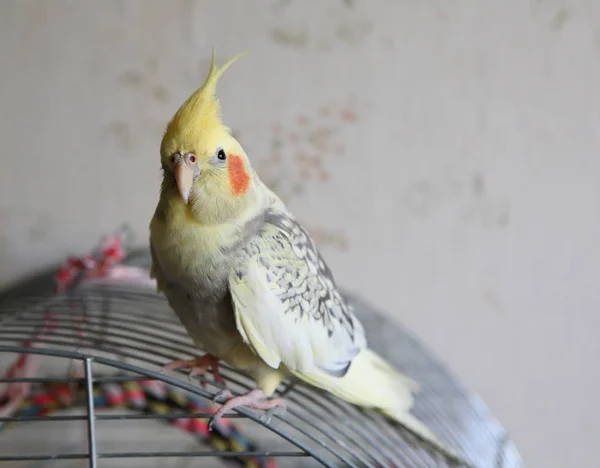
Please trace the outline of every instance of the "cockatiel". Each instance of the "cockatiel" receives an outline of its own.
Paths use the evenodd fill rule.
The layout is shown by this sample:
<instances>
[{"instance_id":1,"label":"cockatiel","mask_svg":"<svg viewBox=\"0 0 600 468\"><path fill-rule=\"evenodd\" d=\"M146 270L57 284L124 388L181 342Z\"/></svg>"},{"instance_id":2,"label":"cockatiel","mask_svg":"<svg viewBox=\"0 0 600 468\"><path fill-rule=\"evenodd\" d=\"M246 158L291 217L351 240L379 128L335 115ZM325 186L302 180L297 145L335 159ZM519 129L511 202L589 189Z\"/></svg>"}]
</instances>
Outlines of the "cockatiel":
<instances>
[{"instance_id":1,"label":"cockatiel","mask_svg":"<svg viewBox=\"0 0 600 468\"><path fill-rule=\"evenodd\" d=\"M364 407L376 408L433 444L450 457L454 457L451 451L440 443L429 429L409 413L417 384L394 369L367 346L363 327L337 288L332 274L311 238L277 196L265 186L253 169L245 152L221 120L219 104L215 94L218 78L241 54L216 68L214 50L206 82L182 104L168 124L160 148L163 177L158 204L150 225L151 275L192 338L207 354L199 359L169 363L166 369L189 367L193 373L202 373L210 369L218 379L218 360L222 360L256 380L256 389L238 397L224 391L225 401L215 418L240 405L267 410L283 405L282 398L269 398L283 379L292 376L327 391L348 402Z\"/></svg>"}]
</instances>

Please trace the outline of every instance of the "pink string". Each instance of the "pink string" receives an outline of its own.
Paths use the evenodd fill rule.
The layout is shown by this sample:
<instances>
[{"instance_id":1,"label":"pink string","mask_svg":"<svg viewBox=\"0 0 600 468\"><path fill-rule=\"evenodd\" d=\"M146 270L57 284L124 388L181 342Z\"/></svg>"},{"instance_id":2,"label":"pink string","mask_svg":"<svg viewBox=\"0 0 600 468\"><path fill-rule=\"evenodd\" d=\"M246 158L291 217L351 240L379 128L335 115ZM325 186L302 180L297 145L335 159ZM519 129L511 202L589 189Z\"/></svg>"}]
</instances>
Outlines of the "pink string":
<instances>
[{"instance_id":1,"label":"pink string","mask_svg":"<svg viewBox=\"0 0 600 468\"><path fill-rule=\"evenodd\" d=\"M78 279L81 282L95 282L99 280L109 280L117 282L129 282L150 287L155 287L155 282L149 276L148 271L142 268L120 265L126 253L120 235L114 234L107 237L101 241L98 255L89 254L79 257L68 257L63 265L54 275L56 295L63 293L76 284ZM4 391L0 395L0 417L9 416L15 412L31 392L31 382L11 382L6 384ZM37 374L43 357L37 354L21 353L5 373L4 378L31 378ZM20 345L25 348L41 347L43 343L38 341L42 336L51 334L55 330L56 320L48 309L44 313L44 324L39 331L33 333L30 339ZM79 315L76 320L76 328L78 336L83 337L83 317ZM82 376L82 368L72 371L77 376Z\"/></svg>"}]
</instances>

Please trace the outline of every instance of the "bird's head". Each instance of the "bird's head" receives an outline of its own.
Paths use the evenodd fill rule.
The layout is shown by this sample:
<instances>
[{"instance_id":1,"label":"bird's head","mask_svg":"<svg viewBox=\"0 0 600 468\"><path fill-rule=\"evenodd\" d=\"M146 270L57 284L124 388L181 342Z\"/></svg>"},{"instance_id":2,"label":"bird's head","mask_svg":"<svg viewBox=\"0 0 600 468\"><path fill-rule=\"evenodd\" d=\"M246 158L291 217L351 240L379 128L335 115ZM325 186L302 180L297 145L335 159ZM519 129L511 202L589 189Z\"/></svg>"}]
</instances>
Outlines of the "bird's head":
<instances>
[{"instance_id":1,"label":"bird's head","mask_svg":"<svg viewBox=\"0 0 600 468\"><path fill-rule=\"evenodd\" d=\"M219 102L215 95L216 85L223 72L243 54L238 55L228 61L220 68L216 68L214 48L211 63L205 83L188 98L177 111L168 124L161 143L161 162L164 173L162 189L179 200L177 203L186 205L197 218L212 222L223 222L236 216L244 207L255 188L255 176L244 150L221 120Z\"/></svg>"}]
</instances>

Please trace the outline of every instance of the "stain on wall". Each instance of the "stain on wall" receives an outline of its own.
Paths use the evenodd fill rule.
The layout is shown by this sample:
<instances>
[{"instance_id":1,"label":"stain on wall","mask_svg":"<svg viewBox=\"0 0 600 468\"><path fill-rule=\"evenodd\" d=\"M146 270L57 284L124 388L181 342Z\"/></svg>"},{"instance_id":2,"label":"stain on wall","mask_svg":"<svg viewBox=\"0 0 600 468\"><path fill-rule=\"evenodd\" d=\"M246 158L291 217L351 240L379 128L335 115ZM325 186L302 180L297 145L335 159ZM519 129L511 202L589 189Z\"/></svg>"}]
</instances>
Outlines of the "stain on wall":
<instances>
[{"instance_id":1,"label":"stain on wall","mask_svg":"<svg viewBox=\"0 0 600 468\"><path fill-rule=\"evenodd\" d=\"M136 70L129 70L124 72L119 76L118 80L119 84L126 86L136 87L140 86L144 83L145 79L144 74Z\"/></svg>"},{"instance_id":2,"label":"stain on wall","mask_svg":"<svg viewBox=\"0 0 600 468\"><path fill-rule=\"evenodd\" d=\"M572 10L566 7L561 7L554 16L552 20L551 27L553 31L558 31L562 30L569 21L572 15Z\"/></svg>"},{"instance_id":3,"label":"stain on wall","mask_svg":"<svg viewBox=\"0 0 600 468\"><path fill-rule=\"evenodd\" d=\"M156 101L162 104L166 104L169 99L169 94L168 90L165 86L161 85L156 85L152 87L152 94Z\"/></svg>"},{"instance_id":4,"label":"stain on wall","mask_svg":"<svg viewBox=\"0 0 600 468\"><path fill-rule=\"evenodd\" d=\"M484 174L480 172L476 172L470 175L463 174L458 177L450 176L415 181L408 184L404 191L403 203L406 211L417 219L432 216L439 210L446 210L455 205L459 207L457 220L469 223L476 222L487 228L504 228L510 224L510 207L508 202L492 195L487 189Z\"/></svg>"},{"instance_id":5,"label":"stain on wall","mask_svg":"<svg viewBox=\"0 0 600 468\"><path fill-rule=\"evenodd\" d=\"M102 137L103 140L108 140L115 144L118 149L122 151L122 156L130 156L130 151L135 148L133 136L132 136L129 123L124 121L113 121L106 125L103 130Z\"/></svg>"},{"instance_id":6,"label":"stain on wall","mask_svg":"<svg viewBox=\"0 0 600 468\"><path fill-rule=\"evenodd\" d=\"M501 314L505 311L504 307L505 307L501 299L495 291L489 288L483 288L482 293L486 304L497 314Z\"/></svg>"},{"instance_id":7,"label":"stain on wall","mask_svg":"<svg viewBox=\"0 0 600 468\"><path fill-rule=\"evenodd\" d=\"M47 214L43 213L35 217L30 224L27 229L27 235L28 239L32 242L43 242L53 235L54 226L53 217Z\"/></svg>"},{"instance_id":8,"label":"stain on wall","mask_svg":"<svg viewBox=\"0 0 600 468\"><path fill-rule=\"evenodd\" d=\"M358 11L355 0L344 0L333 2L325 2L315 3L315 7L321 10L308 17L305 14L305 4L291 0L277 0L272 4L272 9L275 14L276 24L270 29L270 35L273 42L283 47L295 48L300 49L308 47L319 50L329 50L337 44L343 44L354 47L359 45L367 39L374 31L374 24L366 15L366 10ZM332 23L324 28L317 28L314 19L316 15L330 18Z\"/></svg>"},{"instance_id":9,"label":"stain on wall","mask_svg":"<svg viewBox=\"0 0 600 468\"><path fill-rule=\"evenodd\" d=\"M5 205L0 207L0 258L2 258L0 279L10 281L15 279L11 274L11 267L14 262L24 261L18 258L24 251L31 253L46 249L46 245L51 245L61 228L57 223L54 214L42 212L37 208ZM35 262L35 258L26 258L28 262Z\"/></svg>"},{"instance_id":10,"label":"stain on wall","mask_svg":"<svg viewBox=\"0 0 600 468\"><path fill-rule=\"evenodd\" d=\"M312 181L327 183L330 179L331 160L343 156L345 150L341 133L344 128L355 124L358 120L358 113L355 100L349 99L343 104L333 101L309 113L301 114L288 124L278 123L272 125L271 132L270 154L265 158L258 160L257 168L266 184L277 193L287 203L304 192Z\"/></svg>"},{"instance_id":11,"label":"stain on wall","mask_svg":"<svg viewBox=\"0 0 600 468\"><path fill-rule=\"evenodd\" d=\"M438 192L436 187L431 185L431 183L425 180L421 180L409 185L405 192L404 203L408 211L414 215L421 217L431 215L433 211L437 206L440 201L440 195Z\"/></svg>"},{"instance_id":12,"label":"stain on wall","mask_svg":"<svg viewBox=\"0 0 600 468\"><path fill-rule=\"evenodd\" d=\"M271 137L269 154L265 157L257 160L256 169L262 180L287 204L300 197L315 184L326 184L331 181L333 168L339 159L344 157L346 150L344 143L344 131L356 125L359 120L360 112L365 110L366 106L361 106L356 98L348 97L344 99L332 100L309 112L300 113L288 122L277 122L270 127ZM319 244L345 250L349 247L349 242L344 234L318 226L314 226L308 230ZM239 135L239 129L233 133Z\"/></svg>"},{"instance_id":13,"label":"stain on wall","mask_svg":"<svg viewBox=\"0 0 600 468\"><path fill-rule=\"evenodd\" d=\"M273 41L278 44L284 46L298 48L303 48L307 46L308 42L308 33L306 29L298 26L293 27L287 26L289 27L274 27L271 31L271 36Z\"/></svg>"},{"instance_id":14,"label":"stain on wall","mask_svg":"<svg viewBox=\"0 0 600 468\"><path fill-rule=\"evenodd\" d=\"M114 120L110 121L103 126L100 136L101 141L112 144L123 157L133 157L137 156L136 150L142 139L147 140L149 135L159 136L163 131L165 124L164 120L159 120L158 116L170 116L174 105L171 101L171 94L168 87L169 83L164 83L158 75L159 61L156 56L151 56L141 60L138 64L117 74L116 83L121 89L121 96L131 107L136 108L137 118L127 121L122 120L118 115L114 115ZM153 111L156 105L162 110L158 113ZM188 71L190 82L192 73Z\"/></svg>"},{"instance_id":15,"label":"stain on wall","mask_svg":"<svg viewBox=\"0 0 600 468\"><path fill-rule=\"evenodd\" d=\"M477 173L473 176L472 181L472 190L475 197L480 198L484 196L485 190L484 178L482 174Z\"/></svg>"}]
</instances>

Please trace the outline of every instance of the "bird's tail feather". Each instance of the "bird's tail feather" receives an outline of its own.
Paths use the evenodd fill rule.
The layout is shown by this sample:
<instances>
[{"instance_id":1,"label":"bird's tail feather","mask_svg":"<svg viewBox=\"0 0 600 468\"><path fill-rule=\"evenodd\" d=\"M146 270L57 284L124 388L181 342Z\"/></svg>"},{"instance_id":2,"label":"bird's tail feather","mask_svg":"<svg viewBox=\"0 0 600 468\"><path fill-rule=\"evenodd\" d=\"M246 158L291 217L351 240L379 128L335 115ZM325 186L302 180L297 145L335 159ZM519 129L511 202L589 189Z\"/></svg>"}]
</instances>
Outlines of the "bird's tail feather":
<instances>
[{"instance_id":1,"label":"bird's tail feather","mask_svg":"<svg viewBox=\"0 0 600 468\"><path fill-rule=\"evenodd\" d=\"M408 377L400 373L392 367L382 358L370 349L365 349L355 357L346 375L341 378L332 376L323 372L296 374L301 379L315 386L323 389L348 402L363 407L377 409L390 418L394 420L422 441L455 463L464 464L464 462L455 452L440 441L431 430L409 412L413 404L413 393L418 392L418 384Z\"/></svg>"}]
</instances>

